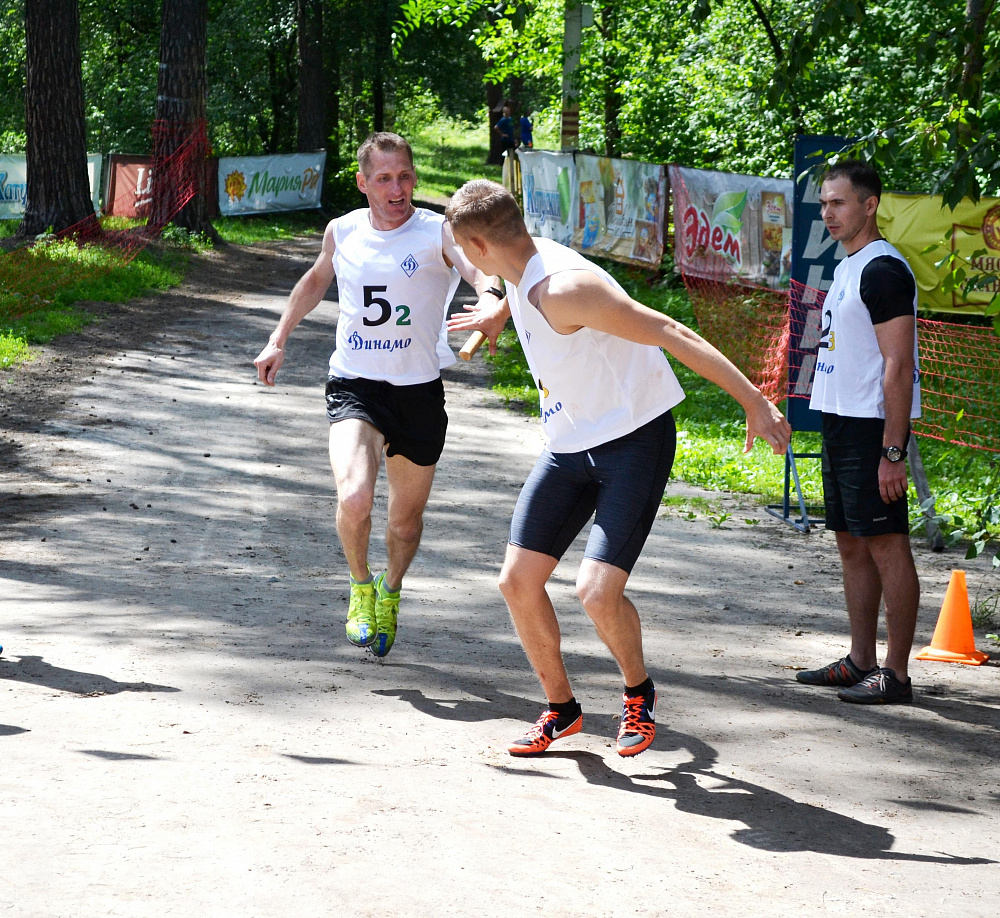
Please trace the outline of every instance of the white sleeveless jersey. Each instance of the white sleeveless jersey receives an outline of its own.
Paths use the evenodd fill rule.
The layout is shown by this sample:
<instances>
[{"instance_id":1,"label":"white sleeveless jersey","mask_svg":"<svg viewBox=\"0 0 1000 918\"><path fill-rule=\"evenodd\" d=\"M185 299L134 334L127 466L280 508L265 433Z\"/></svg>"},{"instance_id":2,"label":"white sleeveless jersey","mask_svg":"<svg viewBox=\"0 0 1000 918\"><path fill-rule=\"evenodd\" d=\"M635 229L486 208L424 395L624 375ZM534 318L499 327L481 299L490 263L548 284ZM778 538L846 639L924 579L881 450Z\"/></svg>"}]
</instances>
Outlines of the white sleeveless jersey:
<instances>
[{"instance_id":1,"label":"white sleeveless jersey","mask_svg":"<svg viewBox=\"0 0 1000 918\"><path fill-rule=\"evenodd\" d=\"M380 231L372 228L367 207L347 214L334 221L333 235L335 246L333 265L338 281L340 316L337 326L336 346L329 363L330 374L348 378L361 377L405 386L432 381L440 376L440 368L455 362L443 326L449 303L460 280L458 272L445 263L442 248L443 216L418 207L405 224L392 231Z\"/></svg>"},{"instance_id":2,"label":"white sleeveless jersey","mask_svg":"<svg viewBox=\"0 0 1000 918\"><path fill-rule=\"evenodd\" d=\"M517 287L506 288L513 319L539 392L542 426L550 451L559 453L580 452L632 432L678 404L685 396L665 356L658 347L638 344L586 326L566 335L555 332L538 309L529 302L529 292L548 276L567 270L588 270L610 285L622 289L609 274L574 251L549 239L535 238L538 253L531 258Z\"/></svg>"},{"instance_id":3,"label":"white sleeveless jersey","mask_svg":"<svg viewBox=\"0 0 1000 918\"><path fill-rule=\"evenodd\" d=\"M841 260L835 270L833 282L823 304L822 335L818 351L810 404L811 409L847 417L884 418L884 361L879 348L870 312L861 297L860 289L862 272L873 259L883 256L897 258L910 270L905 258L888 242L877 239L857 252ZM919 418L921 413L919 370L916 335L914 335L914 363L913 396L910 418ZM913 310L916 315L917 297L915 293Z\"/></svg>"}]
</instances>

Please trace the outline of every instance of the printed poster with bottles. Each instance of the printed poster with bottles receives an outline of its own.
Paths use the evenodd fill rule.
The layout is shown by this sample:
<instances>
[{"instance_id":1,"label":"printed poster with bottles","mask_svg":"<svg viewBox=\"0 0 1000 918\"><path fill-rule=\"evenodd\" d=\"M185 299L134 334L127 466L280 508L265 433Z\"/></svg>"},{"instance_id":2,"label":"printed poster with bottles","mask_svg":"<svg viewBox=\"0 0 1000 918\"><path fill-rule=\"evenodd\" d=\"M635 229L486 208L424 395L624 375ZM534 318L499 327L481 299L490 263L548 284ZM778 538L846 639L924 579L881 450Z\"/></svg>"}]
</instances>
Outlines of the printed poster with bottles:
<instances>
[{"instance_id":1,"label":"printed poster with bottles","mask_svg":"<svg viewBox=\"0 0 1000 918\"><path fill-rule=\"evenodd\" d=\"M687 168L671 165L670 178L674 202L675 263L681 271L692 276L710 279L731 278L778 288L789 287L791 263L793 185L790 179L770 178Z\"/></svg>"},{"instance_id":2,"label":"printed poster with bottles","mask_svg":"<svg viewBox=\"0 0 1000 918\"><path fill-rule=\"evenodd\" d=\"M531 235L553 239L565 245L571 245L575 208L575 167L573 153L517 150L517 155L521 166L523 211L526 227Z\"/></svg>"},{"instance_id":3,"label":"printed poster with bottles","mask_svg":"<svg viewBox=\"0 0 1000 918\"><path fill-rule=\"evenodd\" d=\"M662 165L582 154L576 154L576 167L579 206L573 236L572 246L587 255L601 256L624 262L648 266L658 266L662 257L664 238L663 228L666 197L666 172Z\"/></svg>"}]
</instances>

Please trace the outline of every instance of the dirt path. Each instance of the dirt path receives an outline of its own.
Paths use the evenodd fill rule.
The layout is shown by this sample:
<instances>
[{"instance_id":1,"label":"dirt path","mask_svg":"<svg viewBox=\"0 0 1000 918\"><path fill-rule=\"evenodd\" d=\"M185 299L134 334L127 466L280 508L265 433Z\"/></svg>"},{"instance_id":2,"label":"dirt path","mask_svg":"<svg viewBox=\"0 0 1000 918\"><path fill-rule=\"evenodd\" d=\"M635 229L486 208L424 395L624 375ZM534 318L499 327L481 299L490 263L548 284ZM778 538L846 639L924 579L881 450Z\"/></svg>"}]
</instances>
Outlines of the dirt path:
<instances>
[{"instance_id":1,"label":"dirt path","mask_svg":"<svg viewBox=\"0 0 1000 918\"><path fill-rule=\"evenodd\" d=\"M1000 855L998 668L914 664L918 701L912 708L858 709L794 683L792 670L842 654L845 620L833 539L823 532L803 538L760 512L732 505L724 529L664 513L632 578L630 593L644 617L646 654L661 694L653 749L632 761L614 754L619 677L573 597L579 544L557 570L552 591L564 623L564 649L585 714L584 732L540 760L511 760L504 748L540 712L541 698L494 585L513 501L540 445L536 422L507 411L486 391L481 360L447 371L450 435L428 511L423 546L407 581L399 641L383 666L344 641L345 577L333 526L334 496L326 459L322 383L337 307L325 303L297 330L277 391L257 386L250 363L271 330L289 288L314 257L315 243L298 242L210 256L181 290L112 313L106 323L0 384L3 539L0 548L0 789L5 820L0 914L22 916L415 916L854 915L860 910L909 916L994 913ZM933 555L916 545L924 597L918 643L929 641L951 567L963 566L960 553Z\"/></svg>"}]
</instances>

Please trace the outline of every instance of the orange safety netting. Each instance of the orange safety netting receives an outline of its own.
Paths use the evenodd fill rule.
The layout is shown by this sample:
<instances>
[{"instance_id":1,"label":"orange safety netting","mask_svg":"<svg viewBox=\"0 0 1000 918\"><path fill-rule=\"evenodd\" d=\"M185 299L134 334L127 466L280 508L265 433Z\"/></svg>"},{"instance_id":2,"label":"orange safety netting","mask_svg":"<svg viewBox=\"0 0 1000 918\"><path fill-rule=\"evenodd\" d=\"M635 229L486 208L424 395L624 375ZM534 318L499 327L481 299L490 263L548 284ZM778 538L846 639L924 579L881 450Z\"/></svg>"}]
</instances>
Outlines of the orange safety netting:
<instances>
[{"instance_id":1,"label":"orange safety netting","mask_svg":"<svg viewBox=\"0 0 1000 918\"><path fill-rule=\"evenodd\" d=\"M202 121L191 124L155 122L153 128L152 202L146 224L126 229L105 229L92 217L47 238L43 243L19 249L0 257L0 328L16 326L19 320L47 308L60 290L72 282L99 276L132 260L161 233L166 224L196 195L208 189L206 164L208 149L206 123ZM93 258L70 257L65 248L67 242L90 250Z\"/></svg>"},{"instance_id":2,"label":"orange safety netting","mask_svg":"<svg viewBox=\"0 0 1000 918\"><path fill-rule=\"evenodd\" d=\"M701 334L733 362L770 401L777 403L785 398L786 380L786 357L789 327L788 294L784 291L733 280L733 271L724 259L716 256L712 271L705 270L707 256L702 262L700 274L713 276L695 276L687 272L683 275Z\"/></svg>"},{"instance_id":3,"label":"orange safety netting","mask_svg":"<svg viewBox=\"0 0 1000 918\"><path fill-rule=\"evenodd\" d=\"M918 345L921 379L922 416L912 424L916 434L974 448L1000 452L1000 337L989 328L918 319ZM821 326L821 312L825 293L793 282L790 300L790 325L793 331L788 357L790 367L789 398L809 398Z\"/></svg>"}]
</instances>

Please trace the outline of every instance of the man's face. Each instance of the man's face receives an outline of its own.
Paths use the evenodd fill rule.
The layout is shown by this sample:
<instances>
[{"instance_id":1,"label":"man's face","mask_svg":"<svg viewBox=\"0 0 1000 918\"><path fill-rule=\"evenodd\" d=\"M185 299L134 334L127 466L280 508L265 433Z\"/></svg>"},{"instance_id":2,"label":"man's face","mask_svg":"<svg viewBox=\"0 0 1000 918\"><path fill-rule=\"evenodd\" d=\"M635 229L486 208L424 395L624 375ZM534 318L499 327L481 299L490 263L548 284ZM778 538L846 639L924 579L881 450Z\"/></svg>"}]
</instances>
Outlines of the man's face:
<instances>
[{"instance_id":1,"label":"man's face","mask_svg":"<svg viewBox=\"0 0 1000 918\"><path fill-rule=\"evenodd\" d=\"M369 174L357 173L358 189L367 196L373 227L384 230L398 228L409 218L413 193L416 182L415 170L405 151L385 151L375 150L370 161Z\"/></svg>"},{"instance_id":2,"label":"man's face","mask_svg":"<svg viewBox=\"0 0 1000 918\"><path fill-rule=\"evenodd\" d=\"M878 199L873 196L865 198L854 187L849 179L842 175L822 182L820 197L822 219L831 237L835 240L847 243L861 232L877 209Z\"/></svg>"}]
</instances>

